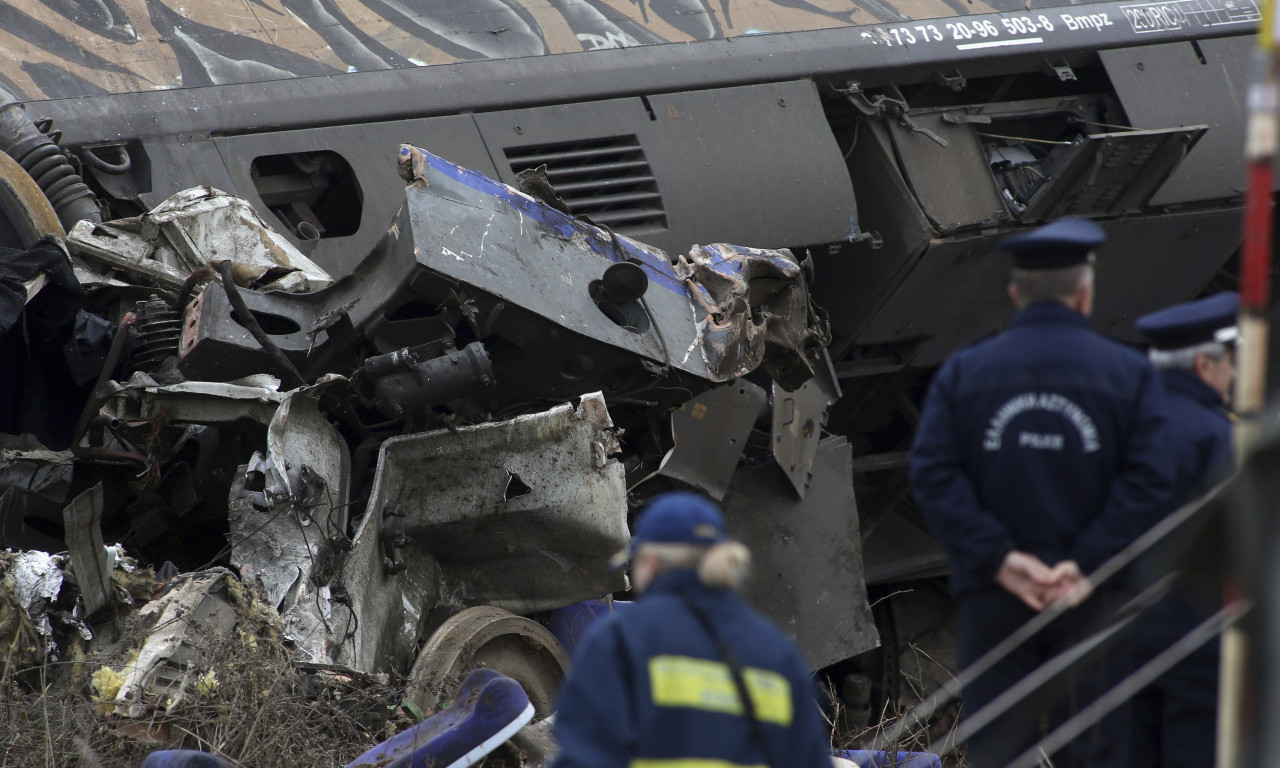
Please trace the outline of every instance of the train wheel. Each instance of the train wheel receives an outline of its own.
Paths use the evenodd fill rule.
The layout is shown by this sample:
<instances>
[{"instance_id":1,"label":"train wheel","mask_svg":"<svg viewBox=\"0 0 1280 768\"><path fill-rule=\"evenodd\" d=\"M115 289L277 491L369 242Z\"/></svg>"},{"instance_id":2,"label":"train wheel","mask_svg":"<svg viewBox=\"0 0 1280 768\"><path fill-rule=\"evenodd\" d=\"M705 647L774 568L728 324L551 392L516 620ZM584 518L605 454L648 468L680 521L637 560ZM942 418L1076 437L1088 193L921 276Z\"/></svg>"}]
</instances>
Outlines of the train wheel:
<instances>
[{"instance_id":1,"label":"train wheel","mask_svg":"<svg viewBox=\"0 0 1280 768\"><path fill-rule=\"evenodd\" d=\"M46 234L66 235L54 209L38 185L21 165L7 154L0 152L0 245L21 248L28 248Z\"/></svg>"},{"instance_id":2,"label":"train wheel","mask_svg":"<svg viewBox=\"0 0 1280 768\"><path fill-rule=\"evenodd\" d=\"M405 698L426 714L437 712L450 702L468 673L477 667L486 667L513 678L523 686L535 708L537 721L552 714L556 693L570 666L568 655L555 637L541 624L492 606L478 606L464 610L446 620L422 648L410 674Z\"/></svg>"}]
</instances>

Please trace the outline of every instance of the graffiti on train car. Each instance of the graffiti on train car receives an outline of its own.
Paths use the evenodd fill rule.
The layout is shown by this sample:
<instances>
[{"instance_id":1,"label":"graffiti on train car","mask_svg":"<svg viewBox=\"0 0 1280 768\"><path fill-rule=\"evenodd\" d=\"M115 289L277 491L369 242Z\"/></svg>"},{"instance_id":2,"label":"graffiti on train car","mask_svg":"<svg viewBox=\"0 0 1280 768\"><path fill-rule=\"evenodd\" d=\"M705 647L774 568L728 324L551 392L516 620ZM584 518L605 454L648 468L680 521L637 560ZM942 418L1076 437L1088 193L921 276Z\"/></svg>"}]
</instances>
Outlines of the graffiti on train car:
<instances>
[{"instance_id":1,"label":"graffiti on train car","mask_svg":"<svg viewBox=\"0 0 1280 768\"><path fill-rule=\"evenodd\" d=\"M912 20L1022 9L1015 0L666 0L472 0L463 4L436 0L204 0L198 4L168 0L100 0L91 4L60 0L23 0L0 4L0 46L9 54L0 64L0 84L21 99L31 100L249 82L415 67L481 59L532 56Z\"/></svg>"}]
</instances>

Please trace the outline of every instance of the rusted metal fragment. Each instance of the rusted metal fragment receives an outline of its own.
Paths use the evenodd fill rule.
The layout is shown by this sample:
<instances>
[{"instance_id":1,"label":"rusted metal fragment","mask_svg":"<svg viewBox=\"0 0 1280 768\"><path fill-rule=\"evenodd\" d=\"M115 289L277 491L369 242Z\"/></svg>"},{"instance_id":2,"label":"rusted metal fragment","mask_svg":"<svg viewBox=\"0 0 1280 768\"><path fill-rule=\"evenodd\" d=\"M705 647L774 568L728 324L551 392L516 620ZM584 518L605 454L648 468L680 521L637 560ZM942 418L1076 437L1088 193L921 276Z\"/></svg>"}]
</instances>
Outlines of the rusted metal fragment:
<instances>
[{"instance_id":1,"label":"rusted metal fragment","mask_svg":"<svg viewBox=\"0 0 1280 768\"><path fill-rule=\"evenodd\" d=\"M702 357L718 381L738 378L764 364L774 381L790 392L815 375L813 356L831 341L827 322L810 297L803 269L789 250L766 250L726 244L695 246L687 256L680 256L673 272L687 282L692 299L703 314L697 319Z\"/></svg>"},{"instance_id":2,"label":"rusted metal fragment","mask_svg":"<svg viewBox=\"0 0 1280 768\"><path fill-rule=\"evenodd\" d=\"M198 187L180 191L143 216L101 224L82 220L67 237L68 248L76 255L154 282L177 292L188 276L202 267L230 259L236 283L246 288L297 293L311 292L329 286L334 280L261 219L247 201L211 187Z\"/></svg>"},{"instance_id":3,"label":"rusted metal fragment","mask_svg":"<svg viewBox=\"0 0 1280 768\"><path fill-rule=\"evenodd\" d=\"M502 422L392 438L382 445L368 507L341 573L360 623L351 640L342 646L341 662L368 671L384 663L383 654L416 651L414 632L408 629L413 609L442 602L496 606L518 613L546 610L611 593L622 587L621 575L607 570L606 559L627 543L625 482L623 466L613 456L620 448L601 394L593 393L572 404Z\"/></svg>"}]
</instances>

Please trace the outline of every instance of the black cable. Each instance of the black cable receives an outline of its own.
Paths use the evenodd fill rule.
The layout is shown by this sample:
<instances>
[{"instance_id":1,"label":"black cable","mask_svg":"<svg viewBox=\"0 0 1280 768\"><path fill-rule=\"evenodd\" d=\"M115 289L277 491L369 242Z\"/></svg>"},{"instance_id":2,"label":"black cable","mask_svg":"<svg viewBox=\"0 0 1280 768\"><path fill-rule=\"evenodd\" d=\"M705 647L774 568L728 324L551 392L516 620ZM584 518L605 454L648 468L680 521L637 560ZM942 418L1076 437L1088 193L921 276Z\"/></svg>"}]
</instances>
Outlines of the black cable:
<instances>
[{"instance_id":1,"label":"black cable","mask_svg":"<svg viewBox=\"0 0 1280 768\"><path fill-rule=\"evenodd\" d=\"M245 302L234 281L231 260L225 260L217 263L224 290L234 310L235 319L245 328L280 367L296 378L296 386L304 386L308 383L294 365L262 329Z\"/></svg>"},{"instance_id":2,"label":"black cable","mask_svg":"<svg viewBox=\"0 0 1280 768\"><path fill-rule=\"evenodd\" d=\"M712 640L720 656L726 664L729 670L743 708L743 715L747 722L753 738L757 743L765 759L765 765L774 768L780 765L774 759L762 726L756 714L753 700L745 682L742 669L729 645L717 631L710 617L703 608L695 603L692 599L685 597L682 601Z\"/></svg>"}]
</instances>

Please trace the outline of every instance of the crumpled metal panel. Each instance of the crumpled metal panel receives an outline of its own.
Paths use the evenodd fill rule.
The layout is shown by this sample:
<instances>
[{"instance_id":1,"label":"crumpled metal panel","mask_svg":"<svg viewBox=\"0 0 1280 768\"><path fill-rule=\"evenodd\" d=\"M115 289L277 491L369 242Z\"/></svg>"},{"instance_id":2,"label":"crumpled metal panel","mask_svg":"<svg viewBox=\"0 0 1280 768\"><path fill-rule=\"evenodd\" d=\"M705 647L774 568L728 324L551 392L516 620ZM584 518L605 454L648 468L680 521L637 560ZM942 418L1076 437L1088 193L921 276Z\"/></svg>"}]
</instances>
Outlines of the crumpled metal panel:
<instances>
[{"instance_id":1,"label":"crumpled metal panel","mask_svg":"<svg viewBox=\"0 0 1280 768\"><path fill-rule=\"evenodd\" d=\"M300 659L330 663L343 634L333 629L334 617L331 588L336 542L345 542L350 458L346 443L317 406L323 388L346 381L342 377L329 376L316 386L298 389L285 396L269 425L267 436L268 456L249 463L236 486L229 512L232 558L244 581L258 585L285 621L285 635L295 643ZM260 493L249 492L244 486L244 474L260 473L264 487Z\"/></svg>"},{"instance_id":2,"label":"crumpled metal panel","mask_svg":"<svg viewBox=\"0 0 1280 768\"><path fill-rule=\"evenodd\" d=\"M146 604L138 612L143 617L159 614L137 654L122 672L124 679L114 700L116 714L132 718L141 717L151 712L153 704L167 712L179 703L199 672L194 668L207 658L210 640L233 631L237 621L236 610L227 593L228 580L234 578L227 569L217 568L183 576L183 581L162 597Z\"/></svg>"},{"instance_id":3,"label":"crumpled metal panel","mask_svg":"<svg viewBox=\"0 0 1280 768\"><path fill-rule=\"evenodd\" d=\"M190 381L161 386L145 372L135 372L129 380L103 408L103 413L122 420L145 421L162 414L168 421L209 425L230 424L243 420L269 424L287 395L279 390L280 382L273 377L261 375L230 383L198 381Z\"/></svg>"},{"instance_id":4,"label":"crumpled metal panel","mask_svg":"<svg viewBox=\"0 0 1280 768\"><path fill-rule=\"evenodd\" d=\"M332 372L342 373L351 371L347 357L359 342L357 331L383 324L384 303L411 278L416 268L411 250L401 249L400 219L396 220L376 246L355 269L326 289L306 294L266 293L242 288L241 295L254 317L271 319L277 327L268 329L273 343L309 378ZM285 374L245 328L234 321L229 300L219 286L210 283L186 306L183 331L179 343L180 369L186 378L210 381L228 381L256 373Z\"/></svg>"},{"instance_id":5,"label":"crumpled metal panel","mask_svg":"<svg viewBox=\"0 0 1280 768\"><path fill-rule=\"evenodd\" d=\"M772 433L772 450L775 460L787 475L800 498L804 498L831 400L814 378L788 393L775 383L773 390Z\"/></svg>"},{"instance_id":6,"label":"crumpled metal panel","mask_svg":"<svg viewBox=\"0 0 1280 768\"><path fill-rule=\"evenodd\" d=\"M674 446L663 461L658 474L680 480L693 486L715 499L722 499L728 488L753 426L767 400L765 390L747 380L740 380L730 385L709 390L679 407L671 416Z\"/></svg>"},{"instance_id":7,"label":"crumpled metal panel","mask_svg":"<svg viewBox=\"0 0 1280 768\"><path fill-rule=\"evenodd\" d=\"M339 662L369 672L385 663L384 655L416 652L409 609L444 602L497 606L521 614L555 608L611 593L623 587L621 574L607 570L607 559L629 541L624 469L614 457L618 443L601 393L592 393L573 403L506 421L392 438L382 445L369 505L341 574L359 621L350 642L343 644ZM384 522L409 539L398 547L384 532ZM393 573L395 560L408 566L401 572Z\"/></svg>"},{"instance_id":8,"label":"crumpled metal panel","mask_svg":"<svg viewBox=\"0 0 1280 768\"><path fill-rule=\"evenodd\" d=\"M12 592L17 605L23 609L31 619L38 633L44 638L46 651L51 654L56 654L56 646L53 639L53 630L48 615L49 604L58 597L64 580L63 567L66 558L62 555L53 555L38 551L25 551L15 555L4 575L4 580Z\"/></svg>"},{"instance_id":9,"label":"crumpled metal panel","mask_svg":"<svg viewBox=\"0 0 1280 768\"><path fill-rule=\"evenodd\" d=\"M70 566L76 578L83 602L86 616L90 616L106 606L114 599L111 578L113 552L104 545L101 530L101 521L103 509L103 483L97 483L74 499L64 510L64 527L70 558Z\"/></svg>"},{"instance_id":10,"label":"crumpled metal panel","mask_svg":"<svg viewBox=\"0 0 1280 768\"><path fill-rule=\"evenodd\" d=\"M753 560L752 574L744 586L744 595L763 613L794 639L812 669L824 667L879 646L879 637L871 617L864 580L858 517L852 482L852 452L845 437L830 437L819 443L807 494L799 500L790 484L770 461L739 472L723 502L731 532L751 549Z\"/></svg>"},{"instance_id":11,"label":"crumpled metal panel","mask_svg":"<svg viewBox=\"0 0 1280 768\"><path fill-rule=\"evenodd\" d=\"M515 189L406 144L400 154L402 177L413 180L406 192L415 258L421 266L449 279L436 287L423 280L423 291L437 290L442 298L458 282L487 293L505 305L538 315L558 328L640 356L657 366L713 382L732 381L763 363L774 378L791 390L813 374L806 361L807 352L826 343L826 326L810 302L803 270L788 250L771 251L720 244L696 248L675 267L663 251L569 216ZM606 268L623 261L642 267L649 288L639 300L603 303L596 288Z\"/></svg>"},{"instance_id":12,"label":"crumpled metal panel","mask_svg":"<svg viewBox=\"0 0 1280 768\"><path fill-rule=\"evenodd\" d=\"M815 375L809 352L824 348L830 341L828 326L814 308L801 268L788 249L774 251L722 244L694 247L687 256L680 256L672 271L684 281L695 303L704 311L697 321L702 358L717 382L745 375L763 364L779 385L790 392Z\"/></svg>"},{"instance_id":13,"label":"crumpled metal panel","mask_svg":"<svg viewBox=\"0 0 1280 768\"><path fill-rule=\"evenodd\" d=\"M76 254L155 281L172 290L179 290L187 276L201 267L226 260L234 262L233 274L238 285L259 290L307 293L329 286L334 279L295 248L287 239L266 225L247 201L211 187L198 187L180 191L143 216L101 224L82 220L67 236L68 248Z\"/></svg>"}]
</instances>

